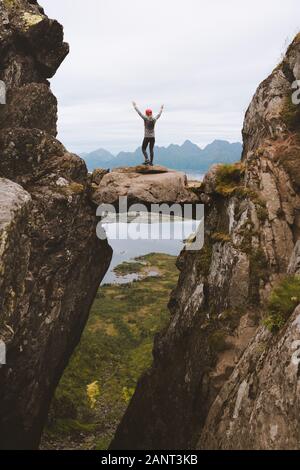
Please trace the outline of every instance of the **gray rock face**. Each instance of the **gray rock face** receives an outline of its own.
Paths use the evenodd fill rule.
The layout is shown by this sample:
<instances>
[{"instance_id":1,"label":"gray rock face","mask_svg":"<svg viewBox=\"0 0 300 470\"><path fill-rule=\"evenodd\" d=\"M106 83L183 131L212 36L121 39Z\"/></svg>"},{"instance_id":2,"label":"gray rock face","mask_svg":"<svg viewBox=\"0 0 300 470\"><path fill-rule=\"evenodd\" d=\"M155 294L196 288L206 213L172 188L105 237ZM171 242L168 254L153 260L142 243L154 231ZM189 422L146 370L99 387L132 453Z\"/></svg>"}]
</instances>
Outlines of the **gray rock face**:
<instances>
[{"instance_id":1,"label":"gray rock face","mask_svg":"<svg viewBox=\"0 0 300 470\"><path fill-rule=\"evenodd\" d=\"M260 329L237 365L234 372L211 407L198 444L200 448L209 449L226 449L291 450L299 448L299 387L300 323L300 305L295 311L288 324L275 340L265 328Z\"/></svg>"},{"instance_id":2,"label":"gray rock face","mask_svg":"<svg viewBox=\"0 0 300 470\"><path fill-rule=\"evenodd\" d=\"M30 240L25 234L32 205L32 200L29 194L19 185L3 178L0 178L0 279L0 300L1 322L1 339L5 341L7 347L13 337L14 333L10 324L10 314L16 311L16 307L20 302L25 289L25 280L28 269L28 265L30 249Z\"/></svg>"},{"instance_id":3,"label":"gray rock face","mask_svg":"<svg viewBox=\"0 0 300 470\"><path fill-rule=\"evenodd\" d=\"M270 291L288 273L298 272L300 188L300 113L291 101L292 84L300 70L300 36L298 35L289 48L283 61L259 87L246 114L243 131L244 145L242 164L239 168L214 167L205 178L200 199L206 202L205 245L200 252L182 252L177 262L181 272L178 284L170 299L171 320L168 328L156 338L153 354L155 359L152 368L142 377L132 400L111 445L111 449L185 449L190 448L213 449L284 449L299 448L300 427L299 422L298 375L299 357L299 307L280 332L274 335L261 325Z\"/></svg>"},{"instance_id":4,"label":"gray rock face","mask_svg":"<svg viewBox=\"0 0 300 470\"><path fill-rule=\"evenodd\" d=\"M35 1L15 0L0 2L0 79L6 82L8 93L8 103L0 108L0 337L7 345L7 365L0 366L0 449L24 449L37 448L52 396L68 360L79 340L89 314L89 310L99 285L110 263L111 250L107 243L96 239L96 208L89 199L90 189L86 166L80 158L70 153L56 139L56 103L46 79L52 76L68 51L68 47L63 41L63 31L61 25L45 16L40 6Z\"/></svg>"}]
</instances>

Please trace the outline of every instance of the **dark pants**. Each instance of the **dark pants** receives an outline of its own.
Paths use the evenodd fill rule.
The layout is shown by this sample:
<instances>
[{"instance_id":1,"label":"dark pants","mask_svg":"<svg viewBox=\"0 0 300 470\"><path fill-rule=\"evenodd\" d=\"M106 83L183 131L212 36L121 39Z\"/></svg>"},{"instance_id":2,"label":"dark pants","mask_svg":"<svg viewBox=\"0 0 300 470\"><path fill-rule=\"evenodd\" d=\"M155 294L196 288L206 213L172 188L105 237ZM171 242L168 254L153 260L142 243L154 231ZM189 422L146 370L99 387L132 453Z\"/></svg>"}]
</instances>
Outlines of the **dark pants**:
<instances>
[{"instance_id":1,"label":"dark pants","mask_svg":"<svg viewBox=\"0 0 300 470\"><path fill-rule=\"evenodd\" d=\"M143 143L142 147L142 151L146 161L148 161L149 160L148 158L147 149L148 145L150 146L150 162L153 163L154 156L154 152L155 138L153 137L149 138L145 137Z\"/></svg>"}]
</instances>

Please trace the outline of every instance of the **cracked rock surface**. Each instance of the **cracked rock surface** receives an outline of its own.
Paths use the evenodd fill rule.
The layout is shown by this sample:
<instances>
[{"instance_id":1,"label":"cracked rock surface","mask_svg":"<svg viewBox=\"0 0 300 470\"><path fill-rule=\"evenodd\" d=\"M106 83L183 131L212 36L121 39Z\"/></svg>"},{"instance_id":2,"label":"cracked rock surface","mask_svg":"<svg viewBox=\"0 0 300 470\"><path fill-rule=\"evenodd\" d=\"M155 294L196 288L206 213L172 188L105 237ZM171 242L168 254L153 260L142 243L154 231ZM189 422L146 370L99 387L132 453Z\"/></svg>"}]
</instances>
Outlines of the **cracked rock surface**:
<instances>
[{"instance_id":1,"label":"cracked rock surface","mask_svg":"<svg viewBox=\"0 0 300 470\"><path fill-rule=\"evenodd\" d=\"M107 243L96 239L96 208L89 199L90 185L86 166L78 156L70 153L56 140L57 104L47 79L52 77L68 52L68 46L63 40L63 28L57 21L49 19L35 0L0 0L0 79L6 83L8 104L0 106L0 338L5 342L7 350L7 365L0 366L0 449L37 449L54 391L64 369L79 340L88 317L90 307L100 283L108 268L111 258L111 249Z\"/></svg>"}]
</instances>

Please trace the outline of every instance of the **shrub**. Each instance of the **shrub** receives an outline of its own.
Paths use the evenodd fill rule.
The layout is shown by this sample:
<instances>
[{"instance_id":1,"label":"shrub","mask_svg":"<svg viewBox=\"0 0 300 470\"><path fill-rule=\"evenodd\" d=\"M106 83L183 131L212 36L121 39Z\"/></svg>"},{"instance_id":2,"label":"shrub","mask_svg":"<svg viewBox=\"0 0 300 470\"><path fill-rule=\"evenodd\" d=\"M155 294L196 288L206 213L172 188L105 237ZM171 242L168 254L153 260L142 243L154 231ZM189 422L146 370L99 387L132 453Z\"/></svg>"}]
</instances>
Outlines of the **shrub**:
<instances>
[{"instance_id":1,"label":"shrub","mask_svg":"<svg viewBox=\"0 0 300 470\"><path fill-rule=\"evenodd\" d=\"M263 322L264 326L274 333L278 331L283 327L285 323L285 319L279 314L275 314L277 315L269 315L265 318Z\"/></svg>"},{"instance_id":2,"label":"shrub","mask_svg":"<svg viewBox=\"0 0 300 470\"><path fill-rule=\"evenodd\" d=\"M86 391L89 403L91 409L94 409L97 403L97 400L100 395L100 390L98 381L94 381L93 383L87 385L86 387Z\"/></svg>"},{"instance_id":3,"label":"shrub","mask_svg":"<svg viewBox=\"0 0 300 470\"><path fill-rule=\"evenodd\" d=\"M115 269L114 267L114 273L119 276L123 276L131 274L137 274L142 272L145 268L146 264L136 261L137 262L131 261L133 262L124 262L116 267Z\"/></svg>"},{"instance_id":4,"label":"shrub","mask_svg":"<svg viewBox=\"0 0 300 470\"><path fill-rule=\"evenodd\" d=\"M285 323L294 311L297 306L300 302L300 276L286 276L272 292L268 304L268 316L264 319L264 324L270 331L275 332L279 330Z\"/></svg>"},{"instance_id":5,"label":"shrub","mask_svg":"<svg viewBox=\"0 0 300 470\"><path fill-rule=\"evenodd\" d=\"M228 164L220 165L217 171L216 180L216 192L224 196L231 196L238 188L241 183L244 172L244 166L240 162L236 164Z\"/></svg>"}]
</instances>

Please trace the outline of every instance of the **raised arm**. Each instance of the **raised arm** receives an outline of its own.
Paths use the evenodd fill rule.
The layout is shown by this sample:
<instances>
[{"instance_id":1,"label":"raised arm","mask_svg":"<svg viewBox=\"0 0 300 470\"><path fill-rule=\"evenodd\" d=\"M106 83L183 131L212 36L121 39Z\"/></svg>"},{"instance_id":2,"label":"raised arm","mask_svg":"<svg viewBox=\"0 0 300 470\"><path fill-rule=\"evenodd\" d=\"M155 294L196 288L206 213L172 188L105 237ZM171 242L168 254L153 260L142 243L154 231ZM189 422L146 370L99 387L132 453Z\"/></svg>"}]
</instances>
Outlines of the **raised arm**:
<instances>
[{"instance_id":1,"label":"raised arm","mask_svg":"<svg viewBox=\"0 0 300 470\"><path fill-rule=\"evenodd\" d=\"M155 116L155 120L158 120L161 116L164 109L164 105L162 105L160 111L156 117Z\"/></svg>"},{"instance_id":2,"label":"raised arm","mask_svg":"<svg viewBox=\"0 0 300 470\"><path fill-rule=\"evenodd\" d=\"M136 111L140 116L142 119L146 119L146 116L141 113L137 106L135 102L132 102L133 106Z\"/></svg>"}]
</instances>

